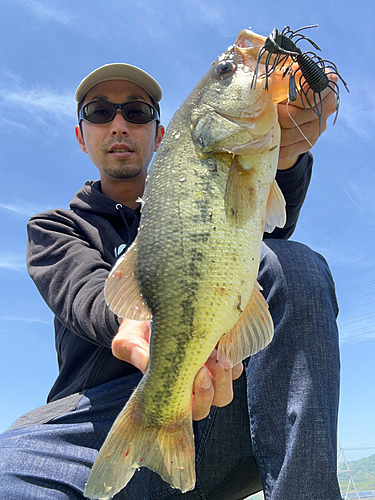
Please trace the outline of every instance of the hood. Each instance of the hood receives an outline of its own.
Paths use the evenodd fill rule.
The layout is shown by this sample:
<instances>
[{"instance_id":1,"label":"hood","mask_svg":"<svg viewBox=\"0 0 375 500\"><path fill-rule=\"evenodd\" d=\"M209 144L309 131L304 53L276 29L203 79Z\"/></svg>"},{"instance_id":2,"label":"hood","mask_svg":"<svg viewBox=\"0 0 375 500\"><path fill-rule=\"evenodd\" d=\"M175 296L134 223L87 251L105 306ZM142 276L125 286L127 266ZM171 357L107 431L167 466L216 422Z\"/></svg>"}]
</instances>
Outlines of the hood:
<instances>
[{"instance_id":1,"label":"hood","mask_svg":"<svg viewBox=\"0 0 375 500\"><path fill-rule=\"evenodd\" d=\"M105 196L101 191L101 184L99 180L95 181L86 181L84 186L75 194L70 204L70 209L82 216L88 220L93 220L93 216L98 216L107 220L128 245L132 242L137 233L140 219L140 206L134 210Z\"/></svg>"},{"instance_id":2,"label":"hood","mask_svg":"<svg viewBox=\"0 0 375 500\"><path fill-rule=\"evenodd\" d=\"M100 180L95 181L89 180L85 184L74 196L70 204L70 208L74 211L78 209L85 212L98 214L105 217L108 216L119 216L119 206L130 216L135 212L139 212L139 208L134 210L105 196L101 191L101 185Z\"/></svg>"}]
</instances>

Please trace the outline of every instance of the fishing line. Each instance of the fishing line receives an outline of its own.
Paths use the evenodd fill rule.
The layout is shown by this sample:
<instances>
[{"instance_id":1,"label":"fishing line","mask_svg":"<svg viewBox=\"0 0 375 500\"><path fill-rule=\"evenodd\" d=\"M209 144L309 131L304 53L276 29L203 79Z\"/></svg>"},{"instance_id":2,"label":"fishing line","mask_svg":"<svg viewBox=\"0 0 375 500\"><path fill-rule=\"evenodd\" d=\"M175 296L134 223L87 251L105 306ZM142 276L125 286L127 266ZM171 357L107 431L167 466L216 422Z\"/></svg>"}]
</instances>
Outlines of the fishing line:
<instances>
[{"instance_id":1,"label":"fishing line","mask_svg":"<svg viewBox=\"0 0 375 500\"><path fill-rule=\"evenodd\" d=\"M375 225L375 221L371 217L353 198L330 167L325 161L313 144L309 140L305 135L299 126L295 121L289 112L289 95L286 105L287 112L289 117L295 125L303 137L311 147L331 173L341 187L342 189L357 208Z\"/></svg>"}]
</instances>

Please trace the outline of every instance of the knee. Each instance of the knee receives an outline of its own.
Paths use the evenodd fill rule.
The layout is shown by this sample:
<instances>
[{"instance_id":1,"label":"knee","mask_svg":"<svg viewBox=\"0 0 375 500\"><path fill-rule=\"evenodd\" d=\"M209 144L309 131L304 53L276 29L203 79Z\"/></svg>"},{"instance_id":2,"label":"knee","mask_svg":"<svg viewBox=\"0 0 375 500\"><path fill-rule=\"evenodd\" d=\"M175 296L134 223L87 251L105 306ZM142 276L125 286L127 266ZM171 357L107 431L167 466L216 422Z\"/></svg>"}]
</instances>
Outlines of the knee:
<instances>
[{"instance_id":1,"label":"knee","mask_svg":"<svg viewBox=\"0 0 375 500\"><path fill-rule=\"evenodd\" d=\"M325 302L332 310L333 314L337 316L338 310L333 279L327 263L324 257L307 246L298 242L283 240L268 239L262 245L262 251L259 275L259 281L265 291L265 295L277 291L278 297L283 297L284 300L292 301L300 307L309 309L313 304Z\"/></svg>"}]
</instances>

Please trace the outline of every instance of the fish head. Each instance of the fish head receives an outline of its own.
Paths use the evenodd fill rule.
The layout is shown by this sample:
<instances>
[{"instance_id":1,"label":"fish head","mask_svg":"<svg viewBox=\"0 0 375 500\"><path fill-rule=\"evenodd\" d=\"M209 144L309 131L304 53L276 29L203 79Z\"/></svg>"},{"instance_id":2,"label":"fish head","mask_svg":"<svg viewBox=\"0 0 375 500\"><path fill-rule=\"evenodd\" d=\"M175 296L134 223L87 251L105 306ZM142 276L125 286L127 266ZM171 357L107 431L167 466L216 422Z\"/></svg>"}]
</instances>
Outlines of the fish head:
<instances>
[{"instance_id":1,"label":"fish head","mask_svg":"<svg viewBox=\"0 0 375 500\"><path fill-rule=\"evenodd\" d=\"M277 114L275 104L285 99L288 93L288 78L283 78L282 71L274 71L268 78L268 89L265 88L264 67L263 61L258 61L258 55L266 40L264 36L258 35L249 30L242 30L239 34L235 43L219 56L203 79L199 83L192 93L192 98L186 102L191 106L189 114L191 118L190 129L197 153L201 158L213 153L225 151L234 154L245 154L251 152L259 152L275 147L278 139L274 131L278 127Z\"/></svg>"}]
</instances>

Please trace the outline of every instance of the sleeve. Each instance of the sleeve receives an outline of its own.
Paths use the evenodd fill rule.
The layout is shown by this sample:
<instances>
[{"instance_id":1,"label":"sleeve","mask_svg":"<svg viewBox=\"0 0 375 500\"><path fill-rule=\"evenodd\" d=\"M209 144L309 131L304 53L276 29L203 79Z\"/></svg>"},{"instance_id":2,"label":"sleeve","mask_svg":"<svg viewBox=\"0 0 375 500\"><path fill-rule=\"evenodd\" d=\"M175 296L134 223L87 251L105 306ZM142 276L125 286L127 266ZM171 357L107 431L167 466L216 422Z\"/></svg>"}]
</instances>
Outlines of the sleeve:
<instances>
[{"instance_id":1,"label":"sleeve","mask_svg":"<svg viewBox=\"0 0 375 500\"><path fill-rule=\"evenodd\" d=\"M103 256L103 251L95 249L68 213L64 211L53 211L31 218L27 226L28 237L27 256L28 271L39 291L49 307L56 316L68 329L87 340L100 346L109 347L114 336L117 332L119 325L116 315L108 309L104 295L104 286L113 262L106 262Z\"/></svg>"},{"instance_id":2,"label":"sleeve","mask_svg":"<svg viewBox=\"0 0 375 500\"><path fill-rule=\"evenodd\" d=\"M270 238L287 239L292 235L296 227L300 212L305 199L310 182L312 173L313 158L311 152L300 155L296 164L290 169L277 171L276 180L284 196L286 203L287 220L285 226L281 228L276 227L272 233L264 233L264 239Z\"/></svg>"}]
</instances>

